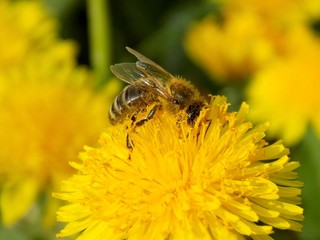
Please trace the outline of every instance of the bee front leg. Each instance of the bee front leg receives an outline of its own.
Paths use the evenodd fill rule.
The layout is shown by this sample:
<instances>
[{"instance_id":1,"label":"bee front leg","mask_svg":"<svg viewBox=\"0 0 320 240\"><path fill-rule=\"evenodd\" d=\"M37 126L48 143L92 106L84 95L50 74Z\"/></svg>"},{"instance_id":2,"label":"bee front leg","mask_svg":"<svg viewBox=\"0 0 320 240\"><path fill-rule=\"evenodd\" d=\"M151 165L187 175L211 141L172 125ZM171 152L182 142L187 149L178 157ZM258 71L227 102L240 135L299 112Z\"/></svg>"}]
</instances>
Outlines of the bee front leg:
<instances>
[{"instance_id":1,"label":"bee front leg","mask_svg":"<svg viewBox=\"0 0 320 240\"><path fill-rule=\"evenodd\" d=\"M139 120L136 124L136 126L141 126L154 117L155 114L160 107L160 105L155 105L148 114L146 118Z\"/></svg>"},{"instance_id":2,"label":"bee front leg","mask_svg":"<svg viewBox=\"0 0 320 240\"><path fill-rule=\"evenodd\" d=\"M126 140L126 144L127 148L132 150L133 148L133 144L128 133L127 132Z\"/></svg>"},{"instance_id":3,"label":"bee front leg","mask_svg":"<svg viewBox=\"0 0 320 240\"><path fill-rule=\"evenodd\" d=\"M131 119L132 121L132 126L135 121L136 123L134 128L135 130L135 127L138 127L143 125L148 121L153 118L155 114L160 107L160 105L155 105L150 111L147 116L147 117L140 120L136 122L136 115L139 113L137 111L137 113L132 115ZM126 139L126 147L131 150L133 149L134 145L133 141L130 138L129 134L127 134Z\"/></svg>"}]
</instances>

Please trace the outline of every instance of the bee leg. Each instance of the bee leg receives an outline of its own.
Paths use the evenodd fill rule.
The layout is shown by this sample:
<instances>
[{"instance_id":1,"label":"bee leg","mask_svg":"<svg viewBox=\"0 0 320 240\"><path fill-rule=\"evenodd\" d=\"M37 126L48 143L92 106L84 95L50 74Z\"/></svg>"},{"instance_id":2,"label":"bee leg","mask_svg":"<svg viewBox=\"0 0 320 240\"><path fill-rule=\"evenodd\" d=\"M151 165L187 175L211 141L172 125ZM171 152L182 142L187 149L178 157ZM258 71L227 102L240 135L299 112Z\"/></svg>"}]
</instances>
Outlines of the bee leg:
<instances>
[{"instance_id":1,"label":"bee leg","mask_svg":"<svg viewBox=\"0 0 320 240\"><path fill-rule=\"evenodd\" d=\"M136 124L136 126L141 126L154 117L155 114L160 107L159 105L155 105L148 114L146 118L139 120Z\"/></svg>"},{"instance_id":2,"label":"bee leg","mask_svg":"<svg viewBox=\"0 0 320 240\"><path fill-rule=\"evenodd\" d=\"M133 114L131 118L131 121L134 122L136 121L136 114Z\"/></svg>"},{"instance_id":3,"label":"bee leg","mask_svg":"<svg viewBox=\"0 0 320 240\"><path fill-rule=\"evenodd\" d=\"M137 115L142 111L138 110L136 112L135 111L131 117L131 126L132 126L136 125L137 117Z\"/></svg>"},{"instance_id":4,"label":"bee leg","mask_svg":"<svg viewBox=\"0 0 320 240\"><path fill-rule=\"evenodd\" d=\"M133 149L133 144L130 139L129 134L127 134L126 139L126 145L128 149Z\"/></svg>"}]
</instances>

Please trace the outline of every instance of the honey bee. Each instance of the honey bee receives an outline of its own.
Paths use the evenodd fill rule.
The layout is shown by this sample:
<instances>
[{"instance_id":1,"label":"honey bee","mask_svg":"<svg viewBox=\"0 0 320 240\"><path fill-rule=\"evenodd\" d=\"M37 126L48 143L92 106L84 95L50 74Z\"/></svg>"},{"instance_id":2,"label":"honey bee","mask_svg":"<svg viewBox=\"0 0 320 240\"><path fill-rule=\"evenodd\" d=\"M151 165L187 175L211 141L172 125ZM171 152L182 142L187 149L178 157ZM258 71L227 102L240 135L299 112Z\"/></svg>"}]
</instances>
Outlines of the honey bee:
<instances>
[{"instance_id":1,"label":"honey bee","mask_svg":"<svg viewBox=\"0 0 320 240\"><path fill-rule=\"evenodd\" d=\"M142 125L153 117L160 108L165 108L172 113L175 114L182 110L186 112L188 125L193 125L198 117L201 110L207 106L207 102L201 97L199 92L192 84L181 78L175 77L160 66L138 52L128 47L126 49L139 60L135 63L121 63L113 65L110 68L114 75L121 80L129 84L125 87L115 99L109 110L109 118L112 125L122 123L128 116L138 126ZM137 121L136 117L138 113L144 111L147 107L153 105L153 106L145 118Z\"/></svg>"}]
</instances>

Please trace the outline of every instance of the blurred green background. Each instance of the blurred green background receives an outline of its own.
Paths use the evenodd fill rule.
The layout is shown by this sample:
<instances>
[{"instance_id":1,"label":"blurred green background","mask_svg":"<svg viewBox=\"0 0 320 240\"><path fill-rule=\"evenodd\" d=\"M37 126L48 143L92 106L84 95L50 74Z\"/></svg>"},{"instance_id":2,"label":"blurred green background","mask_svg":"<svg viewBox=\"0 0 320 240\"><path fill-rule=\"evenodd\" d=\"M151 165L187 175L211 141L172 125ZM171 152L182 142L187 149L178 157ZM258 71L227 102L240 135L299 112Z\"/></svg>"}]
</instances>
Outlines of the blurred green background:
<instances>
[{"instance_id":1,"label":"blurred green background","mask_svg":"<svg viewBox=\"0 0 320 240\"><path fill-rule=\"evenodd\" d=\"M264 10L259 4L257 12L263 14L256 19L268 19L268 30L273 34L259 33L259 41L262 37L270 46L277 45L272 51L271 57L256 64L248 52L244 59L230 63L222 54L228 51L217 52L220 56L211 58L221 64L226 63L223 67L228 74L215 73L214 67L212 72L208 72L202 63L196 49L202 49L200 55L213 54L206 46L211 43L228 43L230 47L222 46L215 46L216 49L231 49L244 48L249 41L257 41L258 37L245 32L246 28L240 29L247 37L242 39L233 38L222 33L220 41L206 37L195 35L193 39L199 39L198 47L187 43L186 37L192 27L206 19L213 19L220 32L232 31L232 25L228 31L227 24L233 14L246 13L255 8L254 1L245 1L246 7L241 6L240 1L212 1L196 0L192 1L170 0L155 0L151 1L139 0L128 1L122 0L103 1L99 0L43 0L42 4L52 17L57 19L59 23L59 36L63 39L74 40L78 46L77 65L87 65L94 73L94 80L99 89L107 85L112 77L109 67L110 64L135 60L125 49L126 45L133 48L162 66L172 74L182 76L197 86L204 95L211 94L219 94L226 95L231 105L231 110L238 110L241 102L245 101L252 105L251 109L255 107L255 98L250 99L251 94L247 94L251 81L272 63L279 61L284 65L288 59L299 59L300 55L295 55L298 51L306 55L309 50L313 54L320 53L316 50L308 49L313 43L318 48L320 37L320 1L284 1L289 7L278 8ZM312 108L315 117L308 115L301 124L305 125L305 131L292 142L288 136L288 145L285 138L284 144L290 146L292 159L300 162L301 166L299 170L300 178L305 184L302 193L302 205L305 210L304 231L300 233L277 230L273 237L277 239L316 240L320 239L320 145L318 128L320 124L320 106L315 103ZM39 207L27 214L22 220L10 227L1 226L0 233L0 239L12 240L43 239L55 239L54 235L62 225L58 225L53 228L42 227L42 206L46 204L48 196L41 194L36 203ZM310 84L310 95L320 92L320 74L315 73L316 77L308 81L301 79L302 84ZM308 40L304 39L302 33L297 33L289 50L284 44L291 44L291 40L280 40L299 28L303 28L308 34ZM307 108L311 106L307 96L296 91L288 85L293 96L302 96L299 102ZM275 129L267 139L271 142L283 137ZM253 115L252 122L270 121L272 126L274 116L255 119ZM287 12L286 8L293 9L294 19L284 17ZM300 71L302 77L308 69L304 66L299 69L292 69L292 72ZM320 67L320 58L319 54L310 61ZM287 114L288 119L292 118L299 119L295 115ZM272 30L273 24L282 30ZM307 9L300 12L294 8L296 3L298 9ZM273 82L280 82L282 74ZM258 101L268 102L268 97ZM290 100L292 97L281 96ZM253 26L259 26L260 22L255 25L250 22ZM258 30L265 31L263 26ZM275 100L271 94L269 99ZM284 120L287 113L283 112ZM223 40L223 36L230 39ZM248 64L253 67L247 69ZM297 114L301 111L297 108Z\"/></svg>"}]
</instances>

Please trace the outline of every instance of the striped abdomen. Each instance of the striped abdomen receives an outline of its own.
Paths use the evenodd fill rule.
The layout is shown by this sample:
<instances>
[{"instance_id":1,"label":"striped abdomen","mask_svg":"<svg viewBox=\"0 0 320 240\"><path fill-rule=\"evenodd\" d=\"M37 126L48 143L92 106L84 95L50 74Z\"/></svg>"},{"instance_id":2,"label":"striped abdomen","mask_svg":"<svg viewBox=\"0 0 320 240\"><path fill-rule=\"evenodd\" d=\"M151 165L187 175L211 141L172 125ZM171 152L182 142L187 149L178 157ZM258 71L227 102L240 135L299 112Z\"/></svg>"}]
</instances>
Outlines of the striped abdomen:
<instances>
[{"instance_id":1,"label":"striped abdomen","mask_svg":"<svg viewBox=\"0 0 320 240\"><path fill-rule=\"evenodd\" d=\"M114 124L121 123L124 119L127 116L132 113L137 109L133 106L136 106L140 101L141 103L141 99L146 92L140 88L134 85L129 85L125 87L115 99L109 110L109 118L111 123Z\"/></svg>"}]
</instances>

